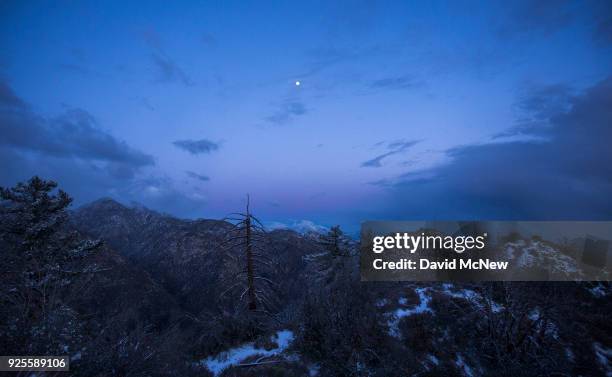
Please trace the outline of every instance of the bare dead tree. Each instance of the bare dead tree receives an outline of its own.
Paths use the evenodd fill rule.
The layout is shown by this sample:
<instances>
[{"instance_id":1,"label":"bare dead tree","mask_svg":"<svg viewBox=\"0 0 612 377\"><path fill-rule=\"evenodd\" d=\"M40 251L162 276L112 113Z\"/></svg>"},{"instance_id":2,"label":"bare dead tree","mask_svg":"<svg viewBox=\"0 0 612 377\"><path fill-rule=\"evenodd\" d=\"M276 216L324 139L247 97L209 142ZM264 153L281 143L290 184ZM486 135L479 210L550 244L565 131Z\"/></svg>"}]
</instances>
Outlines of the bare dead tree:
<instances>
[{"instance_id":1,"label":"bare dead tree","mask_svg":"<svg viewBox=\"0 0 612 377\"><path fill-rule=\"evenodd\" d=\"M239 290L239 301L246 301L248 310L263 312L269 315L275 306L271 293L276 285L270 277L270 271L274 269L274 262L268 252L268 242L265 229L261 221L250 212L250 199L247 194L246 211L229 215L225 220L235 221L234 226L226 234L227 239L221 244L228 257L239 270L229 276L232 280L230 286L222 295L235 290Z\"/></svg>"}]
</instances>

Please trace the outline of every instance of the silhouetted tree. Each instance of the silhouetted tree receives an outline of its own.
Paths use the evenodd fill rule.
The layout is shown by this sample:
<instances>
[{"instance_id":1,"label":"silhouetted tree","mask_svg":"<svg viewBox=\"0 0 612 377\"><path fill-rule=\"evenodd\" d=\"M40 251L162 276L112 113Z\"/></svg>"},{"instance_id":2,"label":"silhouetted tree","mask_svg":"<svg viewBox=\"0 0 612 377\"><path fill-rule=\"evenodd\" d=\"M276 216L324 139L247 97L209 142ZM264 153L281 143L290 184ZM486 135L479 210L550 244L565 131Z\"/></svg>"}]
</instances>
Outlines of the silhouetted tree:
<instances>
[{"instance_id":1,"label":"silhouetted tree","mask_svg":"<svg viewBox=\"0 0 612 377\"><path fill-rule=\"evenodd\" d=\"M67 209L72 200L62 189L55 192L57 185L54 181L46 181L35 176L26 183L18 183L14 188L0 188L0 248L3 260L1 269L0 298L1 316L10 321L13 325L2 331L4 335L16 340L20 338L24 341L18 346L36 349L30 340L34 338L41 342L41 347L45 347L45 338L52 338L55 331L61 331L57 318L66 313L66 305L69 300L76 298L78 291L73 282L79 275L96 272L96 266L85 266L80 263L83 257L101 246L101 241L83 240L75 231L69 231L65 225L68 216ZM38 327L45 330L35 336L29 333Z\"/></svg>"},{"instance_id":2,"label":"silhouetted tree","mask_svg":"<svg viewBox=\"0 0 612 377\"><path fill-rule=\"evenodd\" d=\"M239 270L231 275L232 280L231 285L223 294L235 290L240 290L239 300L246 300L247 306L250 311L261 311L269 314L274 307L271 292L276 284L264 272L273 268L273 261L268 254L265 244L267 243L266 234L263 224L250 212L250 200L247 195L246 211L242 213L232 213L226 220L236 221L232 229L228 231L226 240L222 245L228 256Z\"/></svg>"},{"instance_id":3,"label":"silhouetted tree","mask_svg":"<svg viewBox=\"0 0 612 377\"><path fill-rule=\"evenodd\" d=\"M343 254L343 233L339 225L335 225L337 226L332 226L326 235L322 235L320 242L322 246L334 256L339 256Z\"/></svg>"}]
</instances>

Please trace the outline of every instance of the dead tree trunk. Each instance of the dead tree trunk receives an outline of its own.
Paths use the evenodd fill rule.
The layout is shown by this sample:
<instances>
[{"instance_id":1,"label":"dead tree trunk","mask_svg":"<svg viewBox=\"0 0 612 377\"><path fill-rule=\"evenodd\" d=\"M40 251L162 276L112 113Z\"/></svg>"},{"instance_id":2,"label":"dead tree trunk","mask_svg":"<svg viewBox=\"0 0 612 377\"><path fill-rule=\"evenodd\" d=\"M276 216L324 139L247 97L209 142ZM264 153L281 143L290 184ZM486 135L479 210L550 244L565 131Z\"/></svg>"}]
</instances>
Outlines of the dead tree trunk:
<instances>
[{"instance_id":1,"label":"dead tree trunk","mask_svg":"<svg viewBox=\"0 0 612 377\"><path fill-rule=\"evenodd\" d=\"M246 213L235 213L225 219L236 221L234 227L227 233L228 237L223 244L228 252L228 256L232 259L232 263L239 268L231 277L237 281L230 281L230 287L222 295L235 289L240 289L240 300L246 301L246 307L251 311L257 311L268 312L273 306L269 293L274 289L275 284L264 271L274 271L274 262L269 256L265 246L267 244L265 230L262 224L250 211L250 200L247 195Z\"/></svg>"},{"instance_id":2,"label":"dead tree trunk","mask_svg":"<svg viewBox=\"0 0 612 377\"><path fill-rule=\"evenodd\" d=\"M247 199L247 216L245 220L246 236L246 247L247 269L248 294L249 302L248 304L249 310L257 310L256 297L255 285L254 282L255 278L254 273L254 269L252 243L252 230L251 217L249 207L249 199Z\"/></svg>"}]
</instances>

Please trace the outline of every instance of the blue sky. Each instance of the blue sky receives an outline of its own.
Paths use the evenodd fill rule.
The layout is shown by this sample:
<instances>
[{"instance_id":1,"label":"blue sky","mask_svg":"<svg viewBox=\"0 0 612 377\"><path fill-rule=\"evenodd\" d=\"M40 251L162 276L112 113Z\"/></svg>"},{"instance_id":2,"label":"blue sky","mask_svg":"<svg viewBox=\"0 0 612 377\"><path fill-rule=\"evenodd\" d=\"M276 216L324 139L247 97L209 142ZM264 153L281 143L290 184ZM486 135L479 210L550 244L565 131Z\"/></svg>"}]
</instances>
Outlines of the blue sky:
<instances>
[{"instance_id":1,"label":"blue sky","mask_svg":"<svg viewBox=\"0 0 612 377\"><path fill-rule=\"evenodd\" d=\"M32 2L10 1L0 4L0 156L3 160L0 185L11 185L34 174L58 181L81 204L104 196L141 204L182 217L221 217L240 208L249 192L256 212L265 221L289 224L305 220L326 225L339 223L352 230L367 219L495 218L532 219L609 219L612 184L612 153L603 141L611 135L612 8L607 1L310 2Z\"/></svg>"}]
</instances>

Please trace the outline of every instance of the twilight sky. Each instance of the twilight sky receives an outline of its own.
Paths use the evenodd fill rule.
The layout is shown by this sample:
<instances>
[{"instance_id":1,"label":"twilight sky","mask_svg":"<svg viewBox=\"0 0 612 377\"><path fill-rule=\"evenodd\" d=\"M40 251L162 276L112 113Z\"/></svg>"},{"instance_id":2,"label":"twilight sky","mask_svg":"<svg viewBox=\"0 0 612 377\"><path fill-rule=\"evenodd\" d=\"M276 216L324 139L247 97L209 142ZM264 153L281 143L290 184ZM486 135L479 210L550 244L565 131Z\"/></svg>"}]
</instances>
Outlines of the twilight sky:
<instances>
[{"instance_id":1,"label":"twilight sky","mask_svg":"<svg viewBox=\"0 0 612 377\"><path fill-rule=\"evenodd\" d=\"M2 1L0 9L0 185L7 186L36 175L55 180L81 204L106 196L128 203L132 201L182 217L216 218L241 209L249 192L256 214L270 225L340 224L354 232L361 221L375 219L611 219L612 205L612 4L608 1L507 1L267 2L88 2Z\"/></svg>"}]
</instances>

